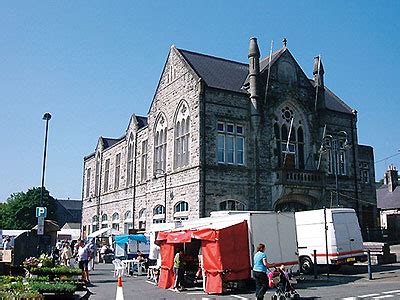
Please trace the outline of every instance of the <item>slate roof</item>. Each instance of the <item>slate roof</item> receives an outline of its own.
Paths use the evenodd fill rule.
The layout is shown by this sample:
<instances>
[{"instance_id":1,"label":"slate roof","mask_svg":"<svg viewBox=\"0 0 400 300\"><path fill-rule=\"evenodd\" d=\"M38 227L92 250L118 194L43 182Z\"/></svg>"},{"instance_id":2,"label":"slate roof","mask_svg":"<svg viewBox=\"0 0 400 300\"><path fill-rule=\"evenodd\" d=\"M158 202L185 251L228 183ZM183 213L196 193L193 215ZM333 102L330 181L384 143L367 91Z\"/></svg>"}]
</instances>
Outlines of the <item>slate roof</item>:
<instances>
[{"instance_id":1,"label":"slate roof","mask_svg":"<svg viewBox=\"0 0 400 300\"><path fill-rule=\"evenodd\" d=\"M139 130L140 129L148 125L147 117L140 116L136 116L137 121L139 126Z\"/></svg>"},{"instance_id":2,"label":"slate roof","mask_svg":"<svg viewBox=\"0 0 400 300\"><path fill-rule=\"evenodd\" d=\"M377 207L381 209L400 209L400 186L397 186L393 192L389 192L388 187L387 185L383 185L376 191L377 195Z\"/></svg>"},{"instance_id":3,"label":"slate roof","mask_svg":"<svg viewBox=\"0 0 400 300\"><path fill-rule=\"evenodd\" d=\"M242 90L242 86L248 75L248 64L233 61L225 59L207 55L180 49L178 50L197 74L202 78L208 87L216 88L235 92L246 93Z\"/></svg>"},{"instance_id":4,"label":"slate roof","mask_svg":"<svg viewBox=\"0 0 400 300\"><path fill-rule=\"evenodd\" d=\"M328 88L325 85L325 100L326 108L335 111L351 114L353 114L353 111L351 107L350 107L344 102Z\"/></svg>"},{"instance_id":5,"label":"slate roof","mask_svg":"<svg viewBox=\"0 0 400 300\"><path fill-rule=\"evenodd\" d=\"M59 203L61 205L66 209L69 210L81 210L82 204L83 203L79 200L63 199L56 199Z\"/></svg>"},{"instance_id":6,"label":"slate roof","mask_svg":"<svg viewBox=\"0 0 400 300\"><path fill-rule=\"evenodd\" d=\"M103 142L104 148L105 149L106 149L112 146L122 140L125 137L117 138L118 139L111 138L107 138L101 137Z\"/></svg>"}]
</instances>

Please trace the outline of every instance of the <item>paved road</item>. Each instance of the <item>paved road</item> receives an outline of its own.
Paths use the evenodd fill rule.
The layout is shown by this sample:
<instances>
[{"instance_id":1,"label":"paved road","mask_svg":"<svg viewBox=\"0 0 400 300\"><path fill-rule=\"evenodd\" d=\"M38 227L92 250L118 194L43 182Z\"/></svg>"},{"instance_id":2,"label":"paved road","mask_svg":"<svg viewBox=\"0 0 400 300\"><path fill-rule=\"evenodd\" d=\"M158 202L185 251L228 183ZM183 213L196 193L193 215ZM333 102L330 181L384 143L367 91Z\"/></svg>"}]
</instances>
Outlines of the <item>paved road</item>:
<instances>
[{"instance_id":1,"label":"paved road","mask_svg":"<svg viewBox=\"0 0 400 300\"><path fill-rule=\"evenodd\" d=\"M363 266L345 267L339 272L332 274L329 279L325 276L321 276L316 280L311 276L301 278L296 286L297 290L303 299L343 299L347 300L354 299L400 299L400 263L381 266L374 266L373 280L368 280L367 267ZM137 277L124 277L123 287L125 299L137 299L141 300L152 299L187 299L200 300L213 299L217 300L222 299L255 299L253 291L241 291L236 294L224 295L208 295L203 293L200 288L196 289L192 289L178 293L174 291L161 289L152 284L147 281L145 276ZM94 285L88 288L93 293L88 300L115 299L117 280L113 275L113 269L112 265L99 264L93 272L91 278ZM265 299L269 299L273 292L272 290L267 292ZM396 250L400 250L400 246L396 246Z\"/></svg>"}]
</instances>

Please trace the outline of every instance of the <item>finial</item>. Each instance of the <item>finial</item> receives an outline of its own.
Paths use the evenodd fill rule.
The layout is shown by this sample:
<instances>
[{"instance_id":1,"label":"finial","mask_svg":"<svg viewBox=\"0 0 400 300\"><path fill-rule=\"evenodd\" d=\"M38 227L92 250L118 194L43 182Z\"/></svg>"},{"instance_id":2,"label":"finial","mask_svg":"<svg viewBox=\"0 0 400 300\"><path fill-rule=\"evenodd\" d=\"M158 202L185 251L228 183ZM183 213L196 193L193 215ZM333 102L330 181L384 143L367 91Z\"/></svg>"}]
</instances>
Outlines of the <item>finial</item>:
<instances>
[{"instance_id":1,"label":"finial","mask_svg":"<svg viewBox=\"0 0 400 300\"><path fill-rule=\"evenodd\" d=\"M285 38L284 37L282 43L283 41L283 45L286 49L287 45L287 39Z\"/></svg>"}]
</instances>

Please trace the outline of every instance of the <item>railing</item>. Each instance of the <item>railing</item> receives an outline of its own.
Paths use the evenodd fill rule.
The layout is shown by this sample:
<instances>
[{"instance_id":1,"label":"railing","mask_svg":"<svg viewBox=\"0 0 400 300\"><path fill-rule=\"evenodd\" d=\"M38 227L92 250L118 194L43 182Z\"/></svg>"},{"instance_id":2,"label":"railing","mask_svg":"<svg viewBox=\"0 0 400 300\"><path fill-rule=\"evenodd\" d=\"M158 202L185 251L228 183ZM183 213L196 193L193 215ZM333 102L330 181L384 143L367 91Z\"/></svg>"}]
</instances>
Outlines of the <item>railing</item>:
<instances>
[{"instance_id":1,"label":"railing","mask_svg":"<svg viewBox=\"0 0 400 300\"><path fill-rule=\"evenodd\" d=\"M276 170L275 173L275 184L290 185L294 184L294 185L298 184L312 186L322 186L324 182L325 176L323 172L314 171L300 170Z\"/></svg>"}]
</instances>

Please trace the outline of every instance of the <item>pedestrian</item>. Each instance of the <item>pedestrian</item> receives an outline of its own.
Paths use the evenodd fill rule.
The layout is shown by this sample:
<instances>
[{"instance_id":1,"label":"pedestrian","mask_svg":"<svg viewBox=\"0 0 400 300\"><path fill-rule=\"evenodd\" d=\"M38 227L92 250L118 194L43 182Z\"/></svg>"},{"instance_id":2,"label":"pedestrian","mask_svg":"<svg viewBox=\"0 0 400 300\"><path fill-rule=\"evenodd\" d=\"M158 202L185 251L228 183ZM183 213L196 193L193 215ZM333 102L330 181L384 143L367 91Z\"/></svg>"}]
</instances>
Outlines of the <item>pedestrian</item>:
<instances>
[{"instance_id":1,"label":"pedestrian","mask_svg":"<svg viewBox=\"0 0 400 300\"><path fill-rule=\"evenodd\" d=\"M11 244L11 240L9 236L7 236L3 244L3 250L11 250L12 248Z\"/></svg>"},{"instance_id":2,"label":"pedestrian","mask_svg":"<svg viewBox=\"0 0 400 300\"><path fill-rule=\"evenodd\" d=\"M267 274L268 272L268 268L267 257L265 253L265 245L261 243L257 245L257 251L254 256L253 263L253 275L255 280L256 286L256 300L260 300L264 299L264 296L268 288L268 278Z\"/></svg>"},{"instance_id":3,"label":"pedestrian","mask_svg":"<svg viewBox=\"0 0 400 300\"><path fill-rule=\"evenodd\" d=\"M72 257L72 251L70 247L68 242L66 242L65 241L64 246L61 252L61 258L63 265L68 266L70 266L70 261Z\"/></svg>"},{"instance_id":4,"label":"pedestrian","mask_svg":"<svg viewBox=\"0 0 400 300\"><path fill-rule=\"evenodd\" d=\"M184 278L184 269L183 260L184 254L183 250L179 250L176 254L174 258L174 265L175 281L174 288L178 290L182 290L184 288L183 284Z\"/></svg>"},{"instance_id":5,"label":"pedestrian","mask_svg":"<svg viewBox=\"0 0 400 300\"><path fill-rule=\"evenodd\" d=\"M90 283L88 266L90 254L89 245L90 244L86 245L82 239L79 243L78 254L77 252L79 267L82 271L82 281L88 284Z\"/></svg>"}]
</instances>

